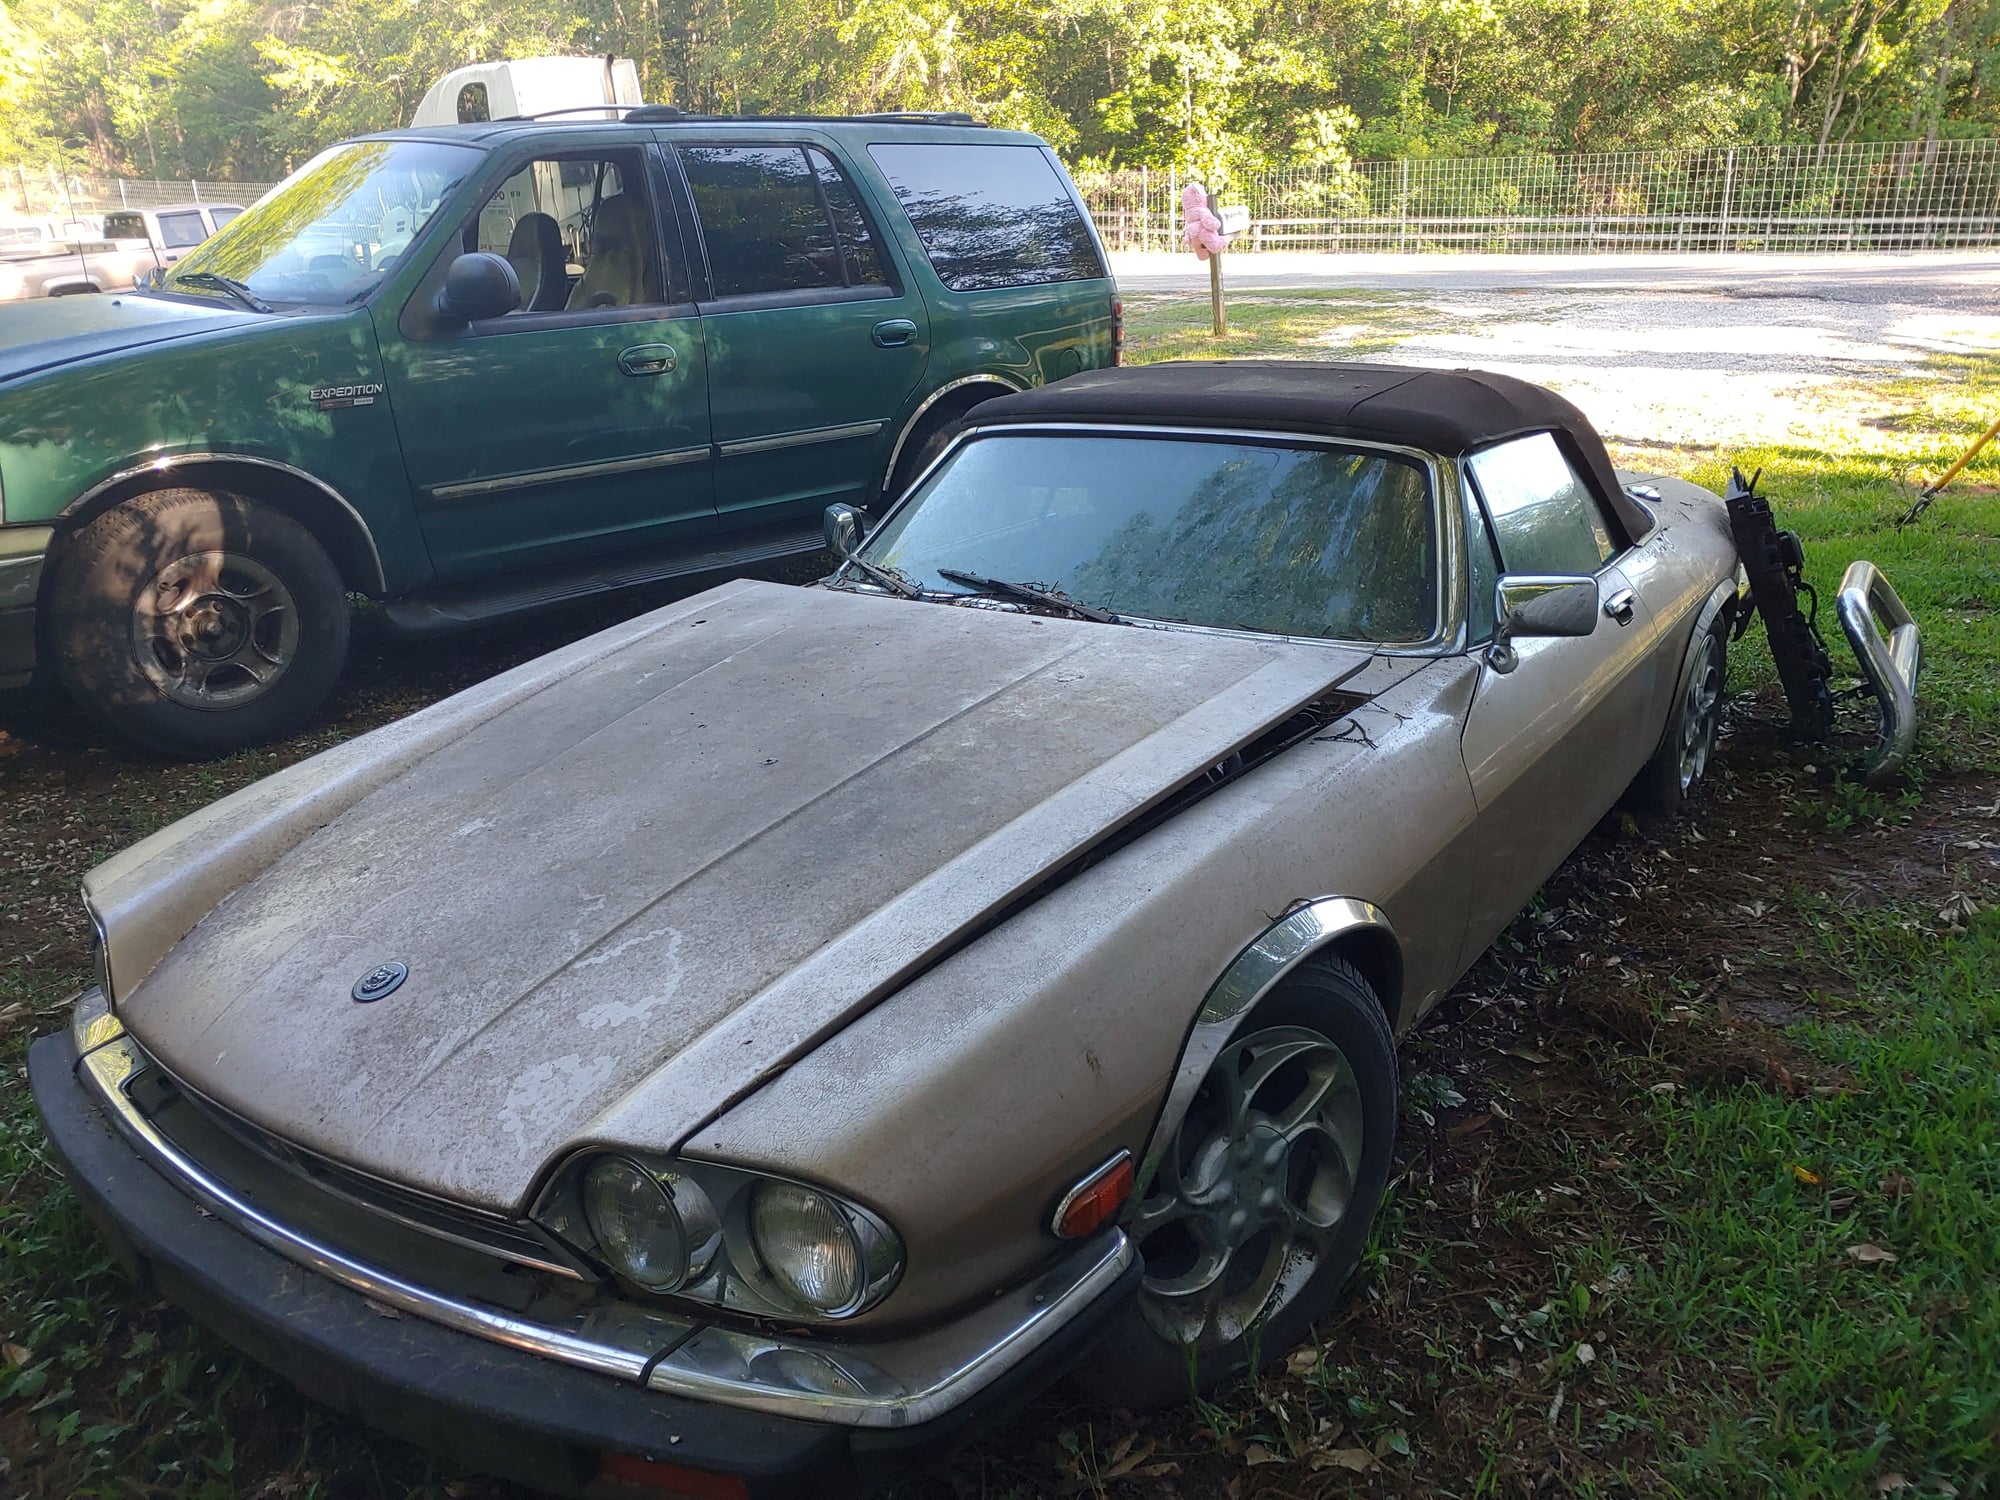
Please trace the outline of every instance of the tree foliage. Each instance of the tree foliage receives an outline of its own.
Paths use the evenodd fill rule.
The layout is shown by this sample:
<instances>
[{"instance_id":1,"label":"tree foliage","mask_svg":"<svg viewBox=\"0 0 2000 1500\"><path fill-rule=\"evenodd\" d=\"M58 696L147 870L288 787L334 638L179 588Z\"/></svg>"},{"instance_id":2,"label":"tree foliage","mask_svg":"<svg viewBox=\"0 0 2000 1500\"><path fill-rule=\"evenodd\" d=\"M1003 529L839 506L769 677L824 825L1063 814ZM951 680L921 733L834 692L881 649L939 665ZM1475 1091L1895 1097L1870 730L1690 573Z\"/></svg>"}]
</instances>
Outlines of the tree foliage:
<instances>
[{"instance_id":1,"label":"tree foliage","mask_svg":"<svg viewBox=\"0 0 2000 1500\"><path fill-rule=\"evenodd\" d=\"M0 0L0 160L169 177L271 179L333 139L406 122L429 82L464 62L551 52L616 53L637 59L648 98L711 112L957 109L1042 132L1071 160L1106 165L1181 164L1209 173L1380 156L1645 148L1723 143L1988 135L2000 130L2000 0L1202 0L575 0L566 8L487 0Z\"/></svg>"}]
</instances>

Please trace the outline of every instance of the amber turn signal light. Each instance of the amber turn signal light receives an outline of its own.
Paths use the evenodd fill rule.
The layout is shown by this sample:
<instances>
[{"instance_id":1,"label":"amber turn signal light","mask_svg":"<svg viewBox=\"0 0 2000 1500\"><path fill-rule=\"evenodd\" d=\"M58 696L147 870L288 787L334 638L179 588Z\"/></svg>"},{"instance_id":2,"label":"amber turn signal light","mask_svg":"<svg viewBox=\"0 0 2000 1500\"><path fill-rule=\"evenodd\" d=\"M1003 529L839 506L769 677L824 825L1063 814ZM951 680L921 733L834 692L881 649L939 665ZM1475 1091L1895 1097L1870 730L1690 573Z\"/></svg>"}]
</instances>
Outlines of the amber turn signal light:
<instances>
[{"instance_id":1,"label":"amber turn signal light","mask_svg":"<svg viewBox=\"0 0 2000 1500\"><path fill-rule=\"evenodd\" d=\"M1085 1237L1113 1220L1131 1193L1135 1182L1135 1167L1129 1151L1121 1150L1117 1155L1094 1170L1068 1191L1057 1207L1051 1226L1058 1238L1073 1239Z\"/></svg>"}]
</instances>

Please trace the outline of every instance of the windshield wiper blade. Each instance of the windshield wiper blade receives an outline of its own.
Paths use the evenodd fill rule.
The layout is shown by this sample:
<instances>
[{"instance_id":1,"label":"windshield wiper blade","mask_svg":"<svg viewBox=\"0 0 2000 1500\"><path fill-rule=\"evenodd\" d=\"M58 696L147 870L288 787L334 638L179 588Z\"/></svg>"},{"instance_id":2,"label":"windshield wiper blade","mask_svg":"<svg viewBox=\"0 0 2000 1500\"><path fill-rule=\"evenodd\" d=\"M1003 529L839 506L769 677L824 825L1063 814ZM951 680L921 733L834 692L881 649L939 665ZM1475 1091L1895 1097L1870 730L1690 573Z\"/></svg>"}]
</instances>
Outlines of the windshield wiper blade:
<instances>
[{"instance_id":1,"label":"windshield wiper blade","mask_svg":"<svg viewBox=\"0 0 2000 1500\"><path fill-rule=\"evenodd\" d=\"M275 310L260 298L244 283L219 273L198 270L175 274L168 285L184 285L200 287L210 287L224 291L252 310L269 314Z\"/></svg>"},{"instance_id":2,"label":"windshield wiper blade","mask_svg":"<svg viewBox=\"0 0 2000 1500\"><path fill-rule=\"evenodd\" d=\"M850 556L844 560L842 572L848 567L856 568L873 581L903 597L917 599L923 598L922 590L894 570L868 562L856 556Z\"/></svg>"},{"instance_id":3,"label":"windshield wiper blade","mask_svg":"<svg viewBox=\"0 0 2000 1500\"><path fill-rule=\"evenodd\" d=\"M1108 611L1073 599L1059 591L1039 588L1032 585L997 579L960 570L941 567L935 570L941 577L979 590L1066 612L1088 620L1104 623L1121 623L1118 616Z\"/></svg>"}]
</instances>

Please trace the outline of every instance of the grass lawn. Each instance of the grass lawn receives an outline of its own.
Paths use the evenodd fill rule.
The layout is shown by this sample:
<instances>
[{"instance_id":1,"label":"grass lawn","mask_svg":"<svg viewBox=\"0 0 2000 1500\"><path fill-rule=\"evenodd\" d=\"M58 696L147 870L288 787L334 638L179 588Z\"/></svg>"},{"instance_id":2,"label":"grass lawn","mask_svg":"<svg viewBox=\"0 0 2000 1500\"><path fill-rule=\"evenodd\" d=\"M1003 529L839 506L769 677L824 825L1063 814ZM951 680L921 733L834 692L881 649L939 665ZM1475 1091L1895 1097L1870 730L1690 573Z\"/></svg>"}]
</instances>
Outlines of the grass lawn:
<instances>
[{"instance_id":1,"label":"grass lawn","mask_svg":"<svg viewBox=\"0 0 2000 1500\"><path fill-rule=\"evenodd\" d=\"M2000 1487L2000 630L2000 457L1985 458L1913 528L1895 530L1912 461L1932 472L2000 409L2000 370L1941 363L1930 378L1881 390L1903 418L1874 451L1737 453L1808 542L1811 578L1829 594L1847 558L1867 554L1883 565L1925 628L1924 730L1907 779L1872 792L1834 775L1871 732L1861 704L1830 751L1788 745L1756 631L1733 652L1738 704L1706 797L1675 829L1600 828L1405 1048L1408 1110L1394 1184L1358 1295L1275 1374L1196 1409L1136 1418L1053 1393L908 1492L925 1500L982 1496L1654 1495L1974 1495ZM228 789L629 612L610 604L448 643L363 643L326 723L290 744L195 768L147 762L71 723L14 708L0 743L0 1039L9 1086L0 1107L0 1493L45 1496L511 1495L312 1406L116 1271L48 1162L19 1065L28 1037L62 1024L67 997L88 980L88 944L75 881L94 861ZM1232 301L1232 353L1311 353L1333 332L1345 352L1384 353L1424 312L1392 297L1288 294ZM1206 353L1206 299L1131 299L1134 356ZM1718 488L1726 471L1712 456L1644 456Z\"/></svg>"}]
</instances>

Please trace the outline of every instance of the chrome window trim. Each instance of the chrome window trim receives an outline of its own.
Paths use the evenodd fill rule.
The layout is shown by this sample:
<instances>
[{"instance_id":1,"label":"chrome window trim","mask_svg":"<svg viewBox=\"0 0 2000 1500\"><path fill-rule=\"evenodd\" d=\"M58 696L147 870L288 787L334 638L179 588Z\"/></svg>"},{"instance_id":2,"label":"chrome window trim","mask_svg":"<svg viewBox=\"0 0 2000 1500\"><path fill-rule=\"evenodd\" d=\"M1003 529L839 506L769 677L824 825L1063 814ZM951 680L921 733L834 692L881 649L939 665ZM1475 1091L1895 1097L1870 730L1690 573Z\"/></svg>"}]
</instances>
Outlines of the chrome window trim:
<instances>
[{"instance_id":1,"label":"chrome window trim","mask_svg":"<svg viewBox=\"0 0 2000 1500\"><path fill-rule=\"evenodd\" d=\"M702 444L654 454L519 472L514 474L431 486L426 492L433 501L447 502L476 498L521 488L677 466L709 457L709 444Z\"/></svg>"},{"instance_id":2,"label":"chrome window trim","mask_svg":"<svg viewBox=\"0 0 2000 1500\"><path fill-rule=\"evenodd\" d=\"M1461 517L1452 519L1461 500L1455 466L1429 451L1403 445L1290 430L1135 423L1052 421L1048 422L1008 422L969 426L906 492L913 495L939 464L973 440L1015 435L1052 434L1111 434L1203 440L1248 440L1297 446L1379 452L1415 462L1427 473L1439 556L1434 634L1419 642L1387 643L1329 637L1310 637L1122 615L1127 622L1154 627L1303 644L1339 646L1388 655L1432 657L1463 651L1465 551ZM870 530L878 530L900 507L899 501Z\"/></svg>"},{"instance_id":3,"label":"chrome window trim","mask_svg":"<svg viewBox=\"0 0 2000 1500\"><path fill-rule=\"evenodd\" d=\"M191 463L216 463L241 464L278 471L307 483L338 505L356 524L365 542L373 565L374 583L377 590L386 590L386 577L380 552L371 528L359 511L345 496L317 476L290 464L267 458L219 450L199 449L159 455L147 462L120 470L76 496L60 513L66 517L89 504L97 497L116 486L149 473L164 473Z\"/></svg>"},{"instance_id":4,"label":"chrome window trim","mask_svg":"<svg viewBox=\"0 0 2000 1500\"><path fill-rule=\"evenodd\" d=\"M873 436L887 425L885 421L875 420L808 429L803 429L756 438L735 440L718 444L719 456L729 457L854 438Z\"/></svg>"},{"instance_id":5,"label":"chrome window trim","mask_svg":"<svg viewBox=\"0 0 2000 1500\"><path fill-rule=\"evenodd\" d=\"M1182 1051L1176 1073L1142 1157L1132 1204L1140 1201L1208 1069L1243 1020L1266 995L1298 965L1341 935L1364 928L1379 930L1393 942L1396 936L1387 915L1370 902L1353 898L1327 896L1299 904L1240 951L1208 990Z\"/></svg>"},{"instance_id":6,"label":"chrome window trim","mask_svg":"<svg viewBox=\"0 0 2000 1500\"><path fill-rule=\"evenodd\" d=\"M391 1308L430 1320L453 1330L672 1394L832 1425L873 1428L910 1427L940 1416L1002 1377L1120 1279L1137 1255L1129 1239L1116 1228L1099 1235L1041 1275L1009 1290L943 1327L883 1344L817 1342L704 1325L620 1303L632 1316L622 1324L586 1313L573 1330L554 1327L421 1287L312 1240L240 1198L166 1140L129 1099L123 1085L146 1061L132 1039L120 1034L91 1049L76 1064L80 1080L137 1155L225 1225L300 1266ZM845 1381L851 1391L815 1391L757 1378L755 1363L768 1355L774 1367L800 1359Z\"/></svg>"}]
</instances>

